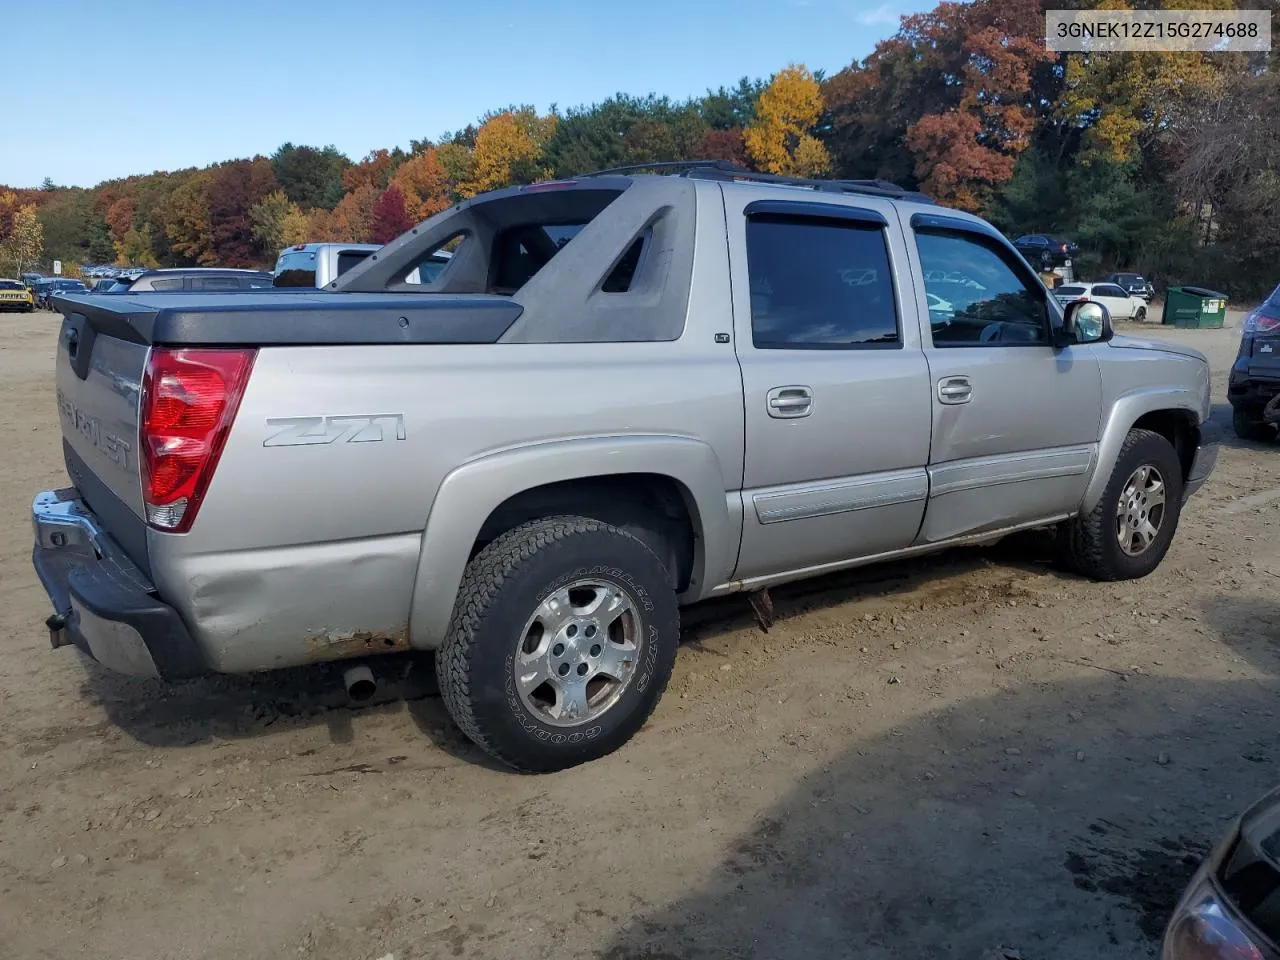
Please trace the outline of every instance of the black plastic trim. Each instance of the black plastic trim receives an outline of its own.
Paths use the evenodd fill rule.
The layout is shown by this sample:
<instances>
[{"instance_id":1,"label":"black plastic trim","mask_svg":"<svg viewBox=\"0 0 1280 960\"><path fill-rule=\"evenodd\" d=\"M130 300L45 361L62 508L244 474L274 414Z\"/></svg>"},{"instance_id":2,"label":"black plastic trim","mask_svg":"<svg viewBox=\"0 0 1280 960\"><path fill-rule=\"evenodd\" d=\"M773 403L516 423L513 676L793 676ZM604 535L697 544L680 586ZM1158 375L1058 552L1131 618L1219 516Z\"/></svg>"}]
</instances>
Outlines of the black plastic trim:
<instances>
[{"instance_id":1,"label":"black plastic trim","mask_svg":"<svg viewBox=\"0 0 1280 960\"><path fill-rule=\"evenodd\" d=\"M100 541L105 555L99 559L65 549L43 547L37 543L33 548L32 563L57 613L65 617L68 636L87 656L94 657L71 603L72 598L82 607L103 620L125 624L138 632L163 680L176 680L207 674L209 667L177 611L157 598L149 581L120 554L118 544L105 534Z\"/></svg>"},{"instance_id":2,"label":"black plastic trim","mask_svg":"<svg viewBox=\"0 0 1280 960\"><path fill-rule=\"evenodd\" d=\"M758 200L747 204L744 210L745 216L780 216L813 219L840 220L857 222L883 228L888 226L887 218L877 211L840 204L795 200Z\"/></svg>"},{"instance_id":3,"label":"black plastic trim","mask_svg":"<svg viewBox=\"0 0 1280 960\"><path fill-rule=\"evenodd\" d=\"M1002 245L1016 251L1016 247L992 227L980 222L959 217L919 212L912 215L909 222L913 230L921 228L963 232L999 241Z\"/></svg>"},{"instance_id":4,"label":"black plastic trim","mask_svg":"<svg viewBox=\"0 0 1280 960\"><path fill-rule=\"evenodd\" d=\"M73 320L78 316L100 334L135 343L183 346L296 346L315 345L494 344L520 316L524 307L506 298L481 295L441 295L320 293L306 296L290 292L243 292L231 297L214 294L126 294L55 298L56 306Z\"/></svg>"}]
</instances>

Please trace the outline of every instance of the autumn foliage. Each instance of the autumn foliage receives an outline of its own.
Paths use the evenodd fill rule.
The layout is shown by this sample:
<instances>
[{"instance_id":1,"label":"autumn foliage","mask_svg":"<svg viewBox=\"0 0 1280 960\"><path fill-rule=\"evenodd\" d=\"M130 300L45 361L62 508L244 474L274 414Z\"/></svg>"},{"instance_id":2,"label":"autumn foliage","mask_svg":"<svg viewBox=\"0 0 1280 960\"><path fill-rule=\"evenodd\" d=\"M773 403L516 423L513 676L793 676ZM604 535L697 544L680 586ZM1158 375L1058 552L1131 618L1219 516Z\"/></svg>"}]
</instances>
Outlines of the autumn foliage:
<instances>
[{"instance_id":1,"label":"autumn foliage","mask_svg":"<svg viewBox=\"0 0 1280 960\"><path fill-rule=\"evenodd\" d=\"M757 168L769 173L810 177L820 176L829 170L830 158L826 149L812 132L824 110L820 86L806 68L794 64L783 69L760 95L756 107L756 118L744 131L745 152Z\"/></svg>"},{"instance_id":2,"label":"autumn foliage","mask_svg":"<svg viewBox=\"0 0 1280 960\"><path fill-rule=\"evenodd\" d=\"M1173 280L1254 288L1273 284L1280 255L1280 153L1274 146L1275 104L1280 103L1280 54L1055 54L1043 42L1045 0L944 0L931 10L909 16L869 54L828 75L791 63L766 80L741 79L691 100L620 93L598 103L542 113L525 104L499 108L458 131L369 152L355 162L334 148L285 143L269 157L238 159L210 166L110 181L91 188L0 189L0 251L16 249L14 218L21 209L26 237L33 216L41 231L44 259L147 265L269 264L282 247L306 240L383 241L483 191L624 165L687 160L721 160L775 174L888 179L950 205L981 213L1009 233L1062 232L1082 243L1081 269L1126 267ZM1232 0L1166 0L1165 6L1227 7ZM1084 5L1115 6L1123 0L1081 0Z\"/></svg>"}]
</instances>

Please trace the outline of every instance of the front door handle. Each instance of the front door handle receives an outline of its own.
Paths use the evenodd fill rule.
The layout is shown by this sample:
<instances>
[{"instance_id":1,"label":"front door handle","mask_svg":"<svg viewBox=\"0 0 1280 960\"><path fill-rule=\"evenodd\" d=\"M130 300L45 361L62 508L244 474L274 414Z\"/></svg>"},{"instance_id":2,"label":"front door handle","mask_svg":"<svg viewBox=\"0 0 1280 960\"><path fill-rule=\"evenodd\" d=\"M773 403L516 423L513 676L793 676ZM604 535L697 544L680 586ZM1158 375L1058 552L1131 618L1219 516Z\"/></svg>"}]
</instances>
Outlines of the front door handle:
<instances>
[{"instance_id":1,"label":"front door handle","mask_svg":"<svg viewBox=\"0 0 1280 960\"><path fill-rule=\"evenodd\" d=\"M961 404L969 402L972 396L972 386L967 376L953 376L941 379L938 383L937 390L939 401L944 404Z\"/></svg>"},{"instance_id":2,"label":"front door handle","mask_svg":"<svg viewBox=\"0 0 1280 960\"><path fill-rule=\"evenodd\" d=\"M802 385L793 385L773 388L768 391L766 396L767 410L770 417L785 419L809 416L813 408L813 396L810 388Z\"/></svg>"}]
</instances>

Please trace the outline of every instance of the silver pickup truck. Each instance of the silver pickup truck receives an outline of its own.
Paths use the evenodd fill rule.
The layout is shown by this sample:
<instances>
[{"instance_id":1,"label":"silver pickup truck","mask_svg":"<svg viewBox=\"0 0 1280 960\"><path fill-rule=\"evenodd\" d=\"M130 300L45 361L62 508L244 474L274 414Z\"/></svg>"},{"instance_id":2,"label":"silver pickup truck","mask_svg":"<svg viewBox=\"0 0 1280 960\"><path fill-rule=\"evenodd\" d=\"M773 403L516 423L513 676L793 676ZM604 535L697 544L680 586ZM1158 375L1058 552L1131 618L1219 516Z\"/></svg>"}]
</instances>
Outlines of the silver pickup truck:
<instances>
[{"instance_id":1,"label":"silver pickup truck","mask_svg":"<svg viewBox=\"0 0 1280 960\"><path fill-rule=\"evenodd\" d=\"M521 770L556 770L612 752L640 729L666 686L677 651L681 605L870 563L990 540L1027 527L1056 526L1064 561L1083 576L1110 581L1148 575L1167 553L1185 499L1203 484L1215 461L1208 364L1197 351L1116 336L1098 303L1056 304L1022 257L988 223L880 182L782 180L705 164L658 176L613 172L483 194L425 221L318 291L65 297L55 373L69 487L36 495L34 565L55 607L48 624L54 646L73 643L110 669L174 679L204 672L245 672L414 649L434 652L445 704L465 734L497 758ZM445 246L454 256L424 284L407 280Z\"/></svg>"}]
</instances>

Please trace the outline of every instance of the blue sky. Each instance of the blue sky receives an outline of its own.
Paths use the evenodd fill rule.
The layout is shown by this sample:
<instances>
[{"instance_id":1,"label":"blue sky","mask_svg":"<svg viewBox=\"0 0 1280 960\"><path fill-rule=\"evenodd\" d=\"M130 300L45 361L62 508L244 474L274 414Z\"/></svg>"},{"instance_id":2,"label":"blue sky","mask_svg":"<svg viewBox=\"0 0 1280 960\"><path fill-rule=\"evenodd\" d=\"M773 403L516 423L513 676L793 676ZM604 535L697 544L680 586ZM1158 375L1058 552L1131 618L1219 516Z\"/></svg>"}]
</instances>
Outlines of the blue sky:
<instances>
[{"instance_id":1,"label":"blue sky","mask_svg":"<svg viewBox=\"0 0 1280 960\"><path fill-rule=\"evenodd\" d=\"M22 118L0 141L0 184L36 186L47 176L60 184L88 186L109 178L192 166L273 151L282 142L335 145L356 160L374 148L400 145L464 126L484 112L514 103L564 107L601 100L615 92L696 95L744 76L767 76L792 61L832 72L865 55L896 28L899 14L933 6L920 0L657 0L623 5L604 0L464 0L460 2L284 0L60 0L55 18L43 3L15 0L4 16L5 52L0 64L0 88L11 113L16 105Z\"/></svg>"}]
</instances>

